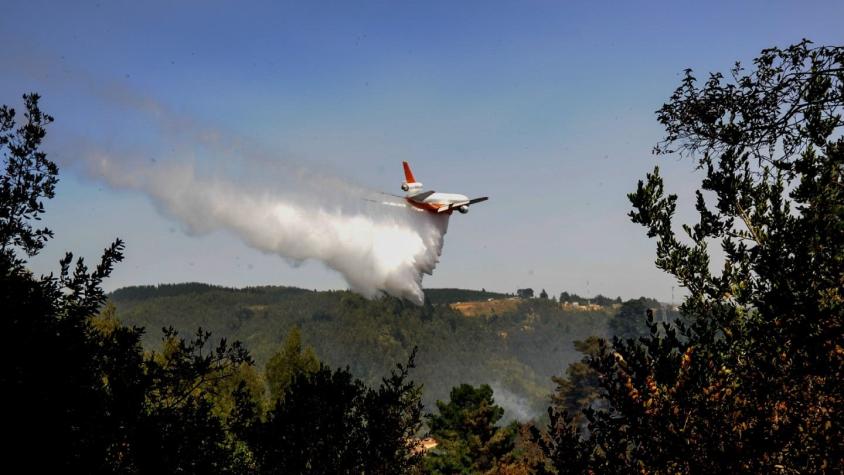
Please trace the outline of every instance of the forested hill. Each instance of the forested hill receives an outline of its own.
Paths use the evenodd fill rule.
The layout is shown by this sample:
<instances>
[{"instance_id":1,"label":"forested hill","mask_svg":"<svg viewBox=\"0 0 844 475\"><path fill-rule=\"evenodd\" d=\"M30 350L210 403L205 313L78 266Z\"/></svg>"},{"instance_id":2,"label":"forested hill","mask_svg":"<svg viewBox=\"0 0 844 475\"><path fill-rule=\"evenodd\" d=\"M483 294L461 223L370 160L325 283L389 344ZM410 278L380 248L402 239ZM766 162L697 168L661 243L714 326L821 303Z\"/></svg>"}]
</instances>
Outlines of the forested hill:
<instances>
[{"instance_id":1,"label":"forested hill","mask_svg":"<svg viewBox=\"0 0 844 475\"><path fill-rule=\"evenodd\" d=\"M261 369L293 327L300 327L304 344L313 346L319 358L333 367L350 367L354 374L368 382L376 382L399 362L405 362L413 346L418 346L417 367L411 376L424 385L424 402L430 409L436 399L447 399L449 390L460 383L489 383L495 390L496 400L507 408L510 416L524 419L541 414L553 387L549 377L562 371L579 357L571 342L593 335L606 336L609 318L618 310L612 307L589 311L566 309L553 300L541 299L512 300L504 295L481 291L454 289L432 289L427 291L428 303L422 308L391 298L367 300L348 291L316 291L287 287L258 287L234 289L194 283L168 285L131 287L116 290L110 296L123 323L146 327L145 345L151 349L159 346L162 327L170 326L187 334L201 327L219 337L243 341ZM477 317L468 317L451 307L450 303L476 300L490 303L489 299L508 302L499 312Z\"/></svg>"},{"instance_id":2,"label":"forested hill","mask_svg":"<svg viewBox=\"0 0 844 475\"><path fill-rule=\"evenodd\" d=\"M439 289L424 289L426 300L433 305L442 304L448 304L467 301L479 301L486 300L491 298L496 299L501 299L509 297L511 295L481 290L482 291L451 288L441 288Z\"/></svg>"}]
</instances>

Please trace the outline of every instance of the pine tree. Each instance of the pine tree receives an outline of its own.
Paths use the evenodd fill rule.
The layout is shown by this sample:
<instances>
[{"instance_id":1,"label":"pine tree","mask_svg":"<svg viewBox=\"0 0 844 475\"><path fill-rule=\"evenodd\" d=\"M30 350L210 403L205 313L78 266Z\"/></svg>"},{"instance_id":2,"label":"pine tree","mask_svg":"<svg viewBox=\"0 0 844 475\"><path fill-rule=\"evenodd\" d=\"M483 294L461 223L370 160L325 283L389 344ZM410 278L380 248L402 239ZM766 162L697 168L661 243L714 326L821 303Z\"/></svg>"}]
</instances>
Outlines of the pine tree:
<instances>
[{"instance_id":1,"label":"pine tree","mask_svg":"<svg viewBox=\"0 0 844 475\"><path fill-rule=\"evenodd\" d=\"M431 436L435 438L439 444L433 453L426 457L426 468L433 473L482 473L495 468L513 449L517 430L512 426L498 427L497 424L504 414L504 409L494 403L492 388L486 384L476 388L466 383L452 389L449 402L437 401L438 414L428 415Z\"/></svg>"}]
</instances>

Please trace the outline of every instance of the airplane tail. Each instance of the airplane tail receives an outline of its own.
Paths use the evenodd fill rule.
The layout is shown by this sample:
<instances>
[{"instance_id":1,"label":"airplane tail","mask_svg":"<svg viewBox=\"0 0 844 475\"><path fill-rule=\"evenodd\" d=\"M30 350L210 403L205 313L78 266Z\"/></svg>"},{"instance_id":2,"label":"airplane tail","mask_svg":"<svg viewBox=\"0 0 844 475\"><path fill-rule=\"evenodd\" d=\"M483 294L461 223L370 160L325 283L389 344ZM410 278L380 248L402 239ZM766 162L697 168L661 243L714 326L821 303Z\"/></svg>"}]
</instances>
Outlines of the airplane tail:
<instances>
[{"instance_id":1,"label":"airplane tail","mask_svg":"<svg viewBox=\"0 0 844 475\"><path fill-rule=\"evenodd\" d=\"M407 161L403 161L403 166L405 177L406 184L407 183L416 183L416 180L413 175L409 165Z\"/></svg>"},{"instance_id":2,"label":"airplane tail","mask_svg":"<svg viewBox=\"0 0 844 475\"><path fill-rule=\"evenodd\" d=\"M415 177L413 175L408 163L405 161L403 161L403 165L405 177L405 182L402 182L401 189L407 193L407 196L412 196L420 192L423 186L423 184L416 181Z\"/></svg>"}]
</instances>

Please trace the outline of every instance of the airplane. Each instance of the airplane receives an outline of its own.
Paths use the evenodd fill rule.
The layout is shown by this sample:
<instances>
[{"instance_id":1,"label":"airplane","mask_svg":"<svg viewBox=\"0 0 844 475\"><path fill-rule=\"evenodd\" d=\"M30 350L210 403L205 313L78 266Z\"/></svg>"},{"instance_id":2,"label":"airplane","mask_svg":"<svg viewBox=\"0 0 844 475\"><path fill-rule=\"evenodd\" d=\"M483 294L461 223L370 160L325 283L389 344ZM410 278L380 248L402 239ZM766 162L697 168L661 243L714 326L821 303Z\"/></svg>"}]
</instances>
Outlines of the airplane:
<instances>
[{"instance_id":1,"label":"airplane","mask_svg":"<svg viewBox=\"0 0 844 475\"><path fill-rule=\"evenodd\" d=\"M464 195L451 193L440 193L433 191L421 191L423 187L423 183L417 182L407 161L403 161L405 180L400 187L406 194L404 198L407 203L417 209L439 214L442 213L451 214L455 209L463 214L468 213L470 205L488 200L488 197L483 197L471 199Z\"/></svg>"}]
</instances>

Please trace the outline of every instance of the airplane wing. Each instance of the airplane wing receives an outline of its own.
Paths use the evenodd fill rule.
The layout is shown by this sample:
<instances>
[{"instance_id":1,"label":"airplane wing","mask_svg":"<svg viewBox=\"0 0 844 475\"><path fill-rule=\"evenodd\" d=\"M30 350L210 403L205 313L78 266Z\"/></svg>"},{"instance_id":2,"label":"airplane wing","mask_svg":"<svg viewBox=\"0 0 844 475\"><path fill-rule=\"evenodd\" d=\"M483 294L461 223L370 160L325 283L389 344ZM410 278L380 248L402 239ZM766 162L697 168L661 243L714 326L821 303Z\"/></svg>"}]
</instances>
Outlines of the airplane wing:
<instances>
[{"instance_id":1,"label":"airplane wing","mask_svg":"<svg viewBox=\"0 0 844 475\"><path fill-rule=\"evenodd\" d=\"M467 205L471 202L469 201L461 201L459 202L455 202L450 204L450 205L442 207L437 210L437 213L441 213L451 211L460 207L461 206Z\"/></svg>"},{"instance_id":2,"label":"airplane wing","mask_svg":"<svg viewBox=\"0 0 844 475\"><path fill-rule=\"evenodd\" d=\"M483 197L470 200L451 203L449 206L445 206L438 209L436 213L440 213L452 211L462 206L466 205L466 206L474 204L480 202L488 200L488 197Z\"/></svg>"},{"instance_id":3,"label":"airplane wing","mask_svg":"<svg viewBox=\"0 0 844 475\"><path fill-rule=\"evenodd\" d=\"M464 202L453 203L448 206L443 206L437 209L437 213L441 213L451 211L456 208L463 205L468 203L468 201L464 201Z\"/></svg>"},{"instance_id":4,"label":"airplane wing","mask_svg":"<svg viewBox=\"0 0 844 475\"><path fill-rule=\"evenodd\" d=\"M426 191L409 197L411 199L415 201L422 201L427 198L431 195L435 193L435 191L431 190L430 191Z\"/></svg>"}]
</instances>

